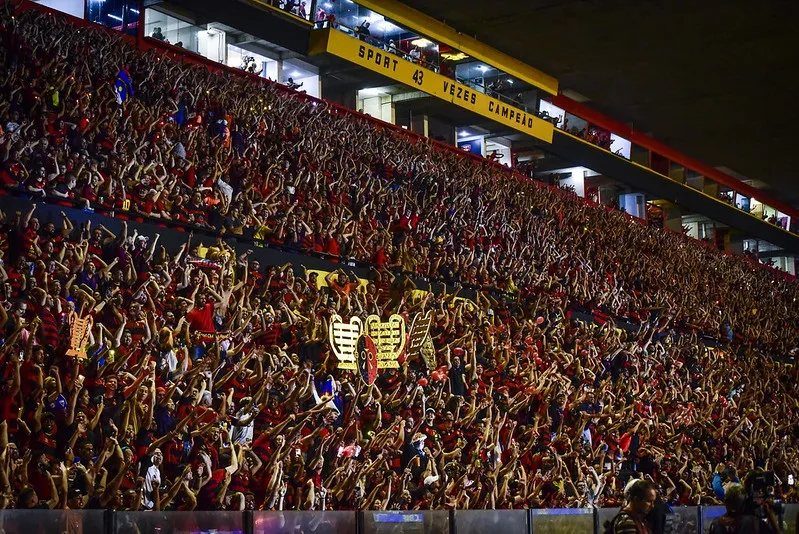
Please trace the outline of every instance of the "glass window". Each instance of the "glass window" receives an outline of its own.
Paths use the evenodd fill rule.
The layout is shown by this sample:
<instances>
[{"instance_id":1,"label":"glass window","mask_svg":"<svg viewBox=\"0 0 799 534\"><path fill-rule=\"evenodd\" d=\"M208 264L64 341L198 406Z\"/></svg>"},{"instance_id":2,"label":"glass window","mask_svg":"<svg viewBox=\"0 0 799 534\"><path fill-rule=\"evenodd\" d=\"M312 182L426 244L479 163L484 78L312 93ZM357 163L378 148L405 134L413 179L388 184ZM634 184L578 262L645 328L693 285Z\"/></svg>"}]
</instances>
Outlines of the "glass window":
<instances>
[{"instance_id":1,"label":"glass window","mask_svg":"<svg viewBox=\"0 0 799 534\"><path fill-rule=\"evenodd\" d=\"M320 97L318 70L312 65L306 63L298 59L292 59L283 61L279 82L290 88L307 94L314 97Z\"/></svg>"},{"instance_id":2,"label":"glass window","mask_svg":"<svg viewBox=\"0 0 799 534\"><path fill-rule=\"evenodd\" d=\"M372 45L394 53L406 59L438 72L440 66L439 45L413 32L395 24L380 14L358 5L349 0L339 0L335 2L328 1L321 1L317 4L316 23L317 28L323 28L332 27L358 38Z\"/></svg>"},{"instance_id":3,"label":"glass window","mask_svg":"<svg viewBox=\"0 0 799 534\"><path fill-rule=\"evenodd\" d=\"M531 511L533 532L553 532L557 533L588 532L594 532L594 518L592 509L535 509Z\"/></svg>"},{"instance_id":4,"label":"glass window","mask_svg":"<svg viewBox=\"0 0 799 534\"><path fill-rule=\"evenodd\" d=\"M631 142L624 138L615 134L611 133L611 139L610 150L616 154L627 159L631 159Z\"/></svg>"},{"instance_id":5,"label":"glass window","mask_svg":"<svg viewBox=\"0 0 799 534\"><path fill-rule=\"evenodd\" d=\"M445 511L398 512L390 511L381 512L377 511L365 511L363 516L364 520L362 532L366 534L446 534L450 532L449 513Z\"/></svg>"},{"instance_id":6,"label":"glass window","mask_svg":"<svg viewBox=\"0 0 799 534\"><path fill-rule=\"evenodd\" d=\"M539 103L539 115L542 119L547 120L557 127L562 129L564 122L565 114L566 112L561 108L556 106L550 102L542 99Z\"/></svg>"},{"instance_id":7,"label":"glass window","mask_svg":"<svg viewBox=\"0 0 799 534\"><path fill-rule=\"evenodd\" d=\"M0 528L5 532L105 532L104 525L104 510L39 510L5 509L0 511Z\"/></svg>"},{"instance_id":8,"label":"glass window","mask_svg":"<svg viewBox=\"0 0 799 534\"><path fill-rule=\"evenodd\" d=\"M705 506L701 508L702 518L701 517L702 522L703 532L707 533L709 530L713 520L723 515L726 511L725 506Z\"/></svg>"},{"instance_id":9,"label":"glass window","mask_svg":"<svg viewBox=\"0 0 799 534\"><path fill-rule=\"evenodd\" d=\"M185 49L199 54L199 32L206 32L205 28L193 25L154 9L147 9L145 15L145 28L144 35Z\"/></svg>"},{"instance_id":10,"label":"glass window","mask_svg":"<svg viewBox=\"0 0 799 534\"><path fill-rule=\"evenodd\" d=\"M704 178L702 175L695 171L688 169L686 173L686 177L685 184L694 189L701 191L704 185Z\"/></svg>"},{"instance_id":11,"label":"glass window","mask_svg":"<svg viewBox=\"0 0 799 534\"><path fill-rule=\"evenodd\" d=\"M588 123L583 119L567 112L563 123L562 128L571 134L580 137L585 137L588 127Z\"/></svg>"},{"instance_id":12,"label":"glass window","mask_svg":"<svg viewBox=\"0 0 799 534\"><path fill-rule=\"evenodd\" d=\"M505 534L528 534L527 515L527 510L455 510L455 517L456 533L461 534L479 534L489 532L501 532Z\"/></svg>"},{"instance_id":13,"label":"glass window","mask_svg":"<svg viewBox=\"0 0 799 534\"><path fill-rule=\"evenodd\" d=\"M293 511L272 511L268 512L254 512L253 534L278 534L288 532L323 532L327 534L349 534L356 531L356 516L354 512L335 511L315 512Z\"/></svg>"},{"instance_id":14,"label":"glass window","mask_svg":"<svg viewBox=\"0 0 799 534\"><path fill-rule=\"evenodd\" d=\"M68 14L77 18L84 19L85 15L85 0L33 0L37 3L48 7Z\"/></svg>"},{"instance_id":15,"label":"glass window","mask_svg":"<svg viewBox=\"0 0 799 534\"><path fill-rule=\"evenodd\" d=\"M718 195L718 199L727 204L734 206L735 200L735 192L728 188L720 188Z\"/></svg>"},{"instance_id":16,"label":"glass window","mask_svg":"<svg viewBox=\"0 0 799 534\"><path fill-rule=\"evenodd\" d=\"M278 68L278 61L232 44L228 44L226 62L227 66L240 69L253 74L275 81L279 81Z\"/></svg>"},{"instance_id":17,"label":"glass window","mask_svg":"<svg viewBox=\"0 0 799 534\"><path fill-rule=\"evenodd\" d=\"M244 521L244 514L238 512L212 511L194 511L190 512L116 512L116 533L139 532L145 533L164 532L224 532L230 534L243 534L245 530Z\"/></svg>"},{"instance_id":18,"label":"glass window","mask_svg":"<svg viewBox=\"0 0 799 534\"><path fill-rule=\"evenodd\" d=\"M333 28L348 34L372 45L393 53L407 60L460 82L474 89L527 111L537 109L538 91L530 85L519 81L494 67L482 63L462 52L447 45L438 43L398 25L379 14L349 0L319 0L315 17L316 28Z\"/></svg>"},{"instance_id":19,"label":"glass window","mask_svg":"<svg viewBox=\"0 0 799 534\"><path fill-rule=\"evenodd\" d=\"M87 19L92 22L113 28L119 31L132 35L136 35L138 30L139 13L137 0L88 0L87 5Z\"/></svg>"},{"instance_id":20,"label":"glass window","mask_svg":"<svg viewBox=\"0 0 799 534\"><path fill-rule=\"evenodd\" d=\"M740 194L736 194L735 205L740 209L746 212L750 212L750 198Z\"/></svg>"},{"instance_id":21,"label":"glass window","mask_svg":"<svg viewBox=\"0 0 799 534\"><path fill-rule=\"evenodd\" d=\"M294 16L310 21L312 13L312 0L259 0L262 2L269 5L286 12Z\"/></svg>"}]
</instances>

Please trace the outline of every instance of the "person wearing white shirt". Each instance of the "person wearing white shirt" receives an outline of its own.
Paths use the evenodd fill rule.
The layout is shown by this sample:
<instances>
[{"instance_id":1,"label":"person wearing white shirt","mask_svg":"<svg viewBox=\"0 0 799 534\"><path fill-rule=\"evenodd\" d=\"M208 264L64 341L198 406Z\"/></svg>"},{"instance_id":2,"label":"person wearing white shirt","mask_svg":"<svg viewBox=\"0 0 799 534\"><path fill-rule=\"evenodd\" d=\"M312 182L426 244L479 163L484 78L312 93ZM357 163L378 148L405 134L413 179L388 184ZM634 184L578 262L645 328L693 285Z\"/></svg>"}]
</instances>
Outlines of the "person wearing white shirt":
<instances>
[{"instance_id":1,"label":"person wearing white shirt","mask_svg":"<svg viewBox=\"0 0 799 534\"><path fill-rule=\"evenodd\" d=\"M152 464L147 470L145 477L142 496L142 504L145 509L150 510L154 508L155 489L161 486L161 477L160 466L163 461L163 454L161 450L156 448L151 457Z\"/></svg>"},{"instance_id":2,"label":"person wearing white shirt","mask_svg":"<svg viewBox=\"0 0 799 534\"><path fill-rule=\"evenodd\" d=\"M251 403L249 398L242 399L242 407L236 414L234 423L231 432L231 438L235 443L248 445L252 443L253 437L255 419L261 408L257 405Z\"/></svg>"}]
</instances>

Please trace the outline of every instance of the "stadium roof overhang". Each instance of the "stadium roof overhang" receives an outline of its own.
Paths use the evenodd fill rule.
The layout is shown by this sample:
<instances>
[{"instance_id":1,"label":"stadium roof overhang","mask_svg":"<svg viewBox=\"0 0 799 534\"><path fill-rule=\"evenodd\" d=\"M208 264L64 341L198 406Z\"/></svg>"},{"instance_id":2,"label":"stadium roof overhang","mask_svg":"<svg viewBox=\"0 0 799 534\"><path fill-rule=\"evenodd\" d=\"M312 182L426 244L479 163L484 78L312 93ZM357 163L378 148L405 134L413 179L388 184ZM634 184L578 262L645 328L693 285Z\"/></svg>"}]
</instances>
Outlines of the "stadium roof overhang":
<instances>
[{"instance_id":1,"label":"stadium roof overhang","mask_svg":"<svg viewBox=\"0 0 799 534\"><path fill-rule=\"evenodd\" d=\"M698 213L738 230L748 236L757 237L794 254L799 254L799 236L746 213L718 199L654 172L647 168L633 163L621 157L608 153L581 139L557 130L551 148L552 152L576 161L589 168L651 194L656 197L670 201L690 211Z\"/></svg>"},{"instance_id":2,"label":"stadium roof overhang","mask_svg":"<svg viewBox=\"0 0 799 534\"><path fill-rule=\"evenodd\" d=\"M651 132L660 141L711 166L732 168L741 178L767 183L773 196L799 207L799 175L796 171L796 127L799 122L799 107L795 103L799 48L795 26L799 10L799 2L753 2L745 0L727 0L723 2L642 2L635 0L619 0L612 2L559 0L491 1L473 0L397 0L558 79L561 91L593 108L642 132Z\"/></svg>"},{"instance_id":3,"label":"stadium roof overhang","mask_svg":"<svg viewBox=\"0 0 799 534\"><path fill-rule=\"evenodd\" d=\"M254 1L236 0L227 0L223 3L216 0L170 0L166 2L150 1L144 5L157 5L168 9L182 11L191 14L193 23L198 24L217 22L264 40L292 54L306 54L312 25L290 16L283 12L268 9L266 5Z\"/></svg>"}]
</instances>

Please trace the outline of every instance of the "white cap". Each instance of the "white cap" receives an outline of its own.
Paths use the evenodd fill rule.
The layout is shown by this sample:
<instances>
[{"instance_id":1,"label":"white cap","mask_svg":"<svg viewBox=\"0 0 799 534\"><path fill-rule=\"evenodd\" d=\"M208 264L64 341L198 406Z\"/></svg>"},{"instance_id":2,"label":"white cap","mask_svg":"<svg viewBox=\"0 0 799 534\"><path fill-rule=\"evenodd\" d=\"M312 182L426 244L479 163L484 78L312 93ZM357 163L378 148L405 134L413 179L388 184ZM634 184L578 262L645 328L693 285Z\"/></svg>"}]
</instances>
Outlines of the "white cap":
<instances>
[{"instance_id":1,"label":"white cap","mask_svg":"<svg viewBox=\"0 0 799 534\"><path fill-rule=\"evenodd\" d=\"M439 480L439 476L435 475L429 475L431 476L427 476L424 480L424 486L428 486L433 484Z\"/></svg>"}]
</instances>

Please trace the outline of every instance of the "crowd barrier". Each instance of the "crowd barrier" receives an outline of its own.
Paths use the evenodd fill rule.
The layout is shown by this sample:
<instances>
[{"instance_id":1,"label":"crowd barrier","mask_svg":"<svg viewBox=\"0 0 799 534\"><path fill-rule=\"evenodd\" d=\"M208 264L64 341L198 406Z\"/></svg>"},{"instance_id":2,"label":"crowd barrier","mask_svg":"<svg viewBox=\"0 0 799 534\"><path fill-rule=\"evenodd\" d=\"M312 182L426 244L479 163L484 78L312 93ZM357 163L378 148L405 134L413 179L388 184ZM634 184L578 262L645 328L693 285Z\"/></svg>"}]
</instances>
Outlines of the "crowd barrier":
<instances>
[{"instance_id":1,"label":"crowd barrier","mask_svg":"<svg viewBox=\"0 0 799 534\"><path fill-rule=\"evenodd\" d=\"M226 512L119 512L96 510L59 511L37 510L0 510L0 534L66 533L71 534L320 534L535 534L602 534L605 522L611 519L619 509L597 509L474 510L438 511L373 511L351 512L344 511ZM667 522L667 534L706 534L713 520L724 513L724 506L676 507ZM794 533L799 505L786 505L783 526L786 533Z\"/></svg>"}]
</instances>

